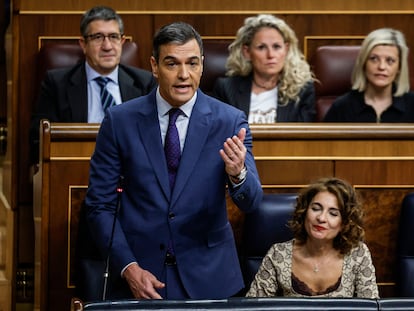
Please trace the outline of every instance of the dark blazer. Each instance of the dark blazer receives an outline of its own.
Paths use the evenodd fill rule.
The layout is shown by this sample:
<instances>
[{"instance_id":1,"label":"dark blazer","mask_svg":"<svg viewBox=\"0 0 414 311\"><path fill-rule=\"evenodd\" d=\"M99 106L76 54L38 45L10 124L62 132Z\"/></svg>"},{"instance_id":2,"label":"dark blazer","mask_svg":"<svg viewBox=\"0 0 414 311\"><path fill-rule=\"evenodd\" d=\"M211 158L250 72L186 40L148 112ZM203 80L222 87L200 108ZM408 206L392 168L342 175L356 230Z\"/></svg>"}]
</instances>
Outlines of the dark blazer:
<instances>
[{"instance_id":1,"label":"dark blazer","mask_svg":"<svg viewBox=\"0 0 414 311\"><path fill-rule=\"evenodd\" d=\"M47 119L51 122L76 123L88 122L88 107L87 84L85 67L85 63L83 62L69 68L54 69L47 72L45 78L42 82L37 102L36 110L32 116L30 128L30 140L33 163L37 163L39 146L39 125L41 119ZM126 101L149 93L156 85L156 81L150 72L145 70L120 64L118 74L120 90L122 101Z\"/></svg>"},{"instance_id":2,"label":"dark blazer","mask_svg":"<svg viewBox=\"0 0 414 311\"><path fill-rule=\"evenodd\" d=\"M364 92L360 92L356 90L352 90L347 93L339 97L332 103L331 107L327 112L323 120L325 122L359 122L366 123L364 122L389 123L409 123L414 122L414 92L407 92L401 96L392 98L392 105L383 112L379 119L373 108L365 103Z\"/></svg>"},{"instance_id":3,"label":"dark blazer","mask_svg":"<svg viewBox=\"0 0 414 311\"><path fill-rule=\"evenodd\" d=\"M233 234L226 210L226 191L241 211L250 212L259 206L263 193L252 153L252 137L247 121L242 112L199 91L189 122L187 134L174 189L170 190L166 160L163 148L156 104L156 90L149 94L109 109L101 125L90 167L90 179L85 202L88 226L102 254L106 254L116 203L116 189L119 176L123 174L125 187L122 196L122 204L111 254L111 270L117 276L128 263L135 261L143 268L150 271L161 281L165 281L164 262L169 241L173 240L178 270L184 286L191 298L200 299L218 299L232 296L244 286ZM219 151L227 138L237 134L242 127L247 129L245 144L247 151L246 159L247 175L245 182L240 187L233 187L229 182Z\"/></svg>"},{"instance_id":4,"label":"dark blazer","mask_svg":"<svg viewBox=\"0 0 414 311\"><path fill-rule=\"evenodd\" d=\"M245 112L247 117L250 110L250 101L252 85L252 75L244 77L239 76L227 77L221 77L217 79L213 91L213 96ZM301 91L299 96L300 98L299 103L289 102L288 105L277 107L277 113L276 122L311 122L315 121L316 112L315 107L315 92L313 82L308 82Z\"/></svg>"}]
</instances>

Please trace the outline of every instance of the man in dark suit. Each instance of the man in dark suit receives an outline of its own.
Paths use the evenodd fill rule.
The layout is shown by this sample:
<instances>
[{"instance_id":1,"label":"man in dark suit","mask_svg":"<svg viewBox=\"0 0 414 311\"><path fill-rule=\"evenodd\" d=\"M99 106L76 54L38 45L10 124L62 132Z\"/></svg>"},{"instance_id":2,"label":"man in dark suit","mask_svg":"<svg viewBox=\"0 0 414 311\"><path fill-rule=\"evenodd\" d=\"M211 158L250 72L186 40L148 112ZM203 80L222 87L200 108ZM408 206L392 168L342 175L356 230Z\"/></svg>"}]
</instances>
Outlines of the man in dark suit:
<instances>
[{"instance_id":1,"label":"man in dark suit","mask_svg":"<svg viewBox=\"0 0 414 311\"><path fill-rule=\"evenodd\" d=\"M156 86L156 82L150 72L137 68L120 64L122 48L125 41L123 20L111 7L98 6L86 11L81 20L80 30L82 37L78 40L85 56L85 61L70 68L50 70L42 83L39 97L37 101L37 109L32 117L30 133L30 137L33 163L37 163L38 159L39 129L40 119L47 119L52 122L81 122L98 123L102 121L105 112L101 102L100 92L101 87L95 78L100 77L110 78L106 88L114 99L114 104L119 104L130 99L147 94Z\"/></svg>"},{"instance_id":2,"label":"man in dark suit","mask_svg":"<svg viewBox=\"0 0 414 311\"><path fill-rule=\"evenodd\" d=\"M163 26L154 37L151 61L153 75L157 78L159 87L149 94L109 109L101 125L96 144L96 148L91 160L89 185L85 201L87 222L91 233L103 257L109 253L112 277L127 285L127 291L116 297L156 299L220 299L235 295L244 286L232 230L226 212L226 191L241 211L250 212L259 206L263 193L252 153L252 138L247 121L243 112L204 94L199 88L203 67L203 50L201 37L189 24L179 22ZM117 214L112 246L109 250L111 231L117 204L117 184L121 175L124 181L120 210ZM174 138L179 152L178 163L172 164L169 146ZM171 111L179 112L174 125Z\"/></svg>"}]
</instances>

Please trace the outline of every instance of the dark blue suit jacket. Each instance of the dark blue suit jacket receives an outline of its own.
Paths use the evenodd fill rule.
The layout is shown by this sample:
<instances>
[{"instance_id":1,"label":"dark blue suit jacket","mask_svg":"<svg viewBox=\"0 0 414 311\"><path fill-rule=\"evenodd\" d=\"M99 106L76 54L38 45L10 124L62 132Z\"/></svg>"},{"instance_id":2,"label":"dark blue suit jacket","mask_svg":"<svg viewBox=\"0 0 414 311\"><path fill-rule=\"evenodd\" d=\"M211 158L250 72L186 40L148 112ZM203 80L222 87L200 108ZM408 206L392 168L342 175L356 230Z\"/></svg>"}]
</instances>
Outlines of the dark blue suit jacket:
<instances>
[{"instance_id":1,"label":"dark blue suit jacket","mask_svg":"<svg viewBox=\"0 0 414 311\"><path fill-rule=\"evenodd\" d=\"M174 243L178 270L184 285L191 298L202 299L216 299L228 297L238 292L244 286L232 230L226 212L226 186L229 182L219 151L227 138L237 134L242 127L247 129L245 144L247 149L246 166L248 171L246 181L239 187L228 186L231 198L242 211L249 212L258 207L262 197L262 190L252 153L252 138L244 113L199 91L189 122L187 135L173 192L170 192L167 168L161 137L156 105L156 90L148 94L115 107L111 107L101 125L90 167L90 182L86 198L88 223L102 253L106 253L116 202L116 188L119 176L124 175L125 186L111 254L111 270L118 275L128 263L135 261L143 268L148 270L162 281L164 276L166 248L171 239Z\"/></svg>"}]
</instances>

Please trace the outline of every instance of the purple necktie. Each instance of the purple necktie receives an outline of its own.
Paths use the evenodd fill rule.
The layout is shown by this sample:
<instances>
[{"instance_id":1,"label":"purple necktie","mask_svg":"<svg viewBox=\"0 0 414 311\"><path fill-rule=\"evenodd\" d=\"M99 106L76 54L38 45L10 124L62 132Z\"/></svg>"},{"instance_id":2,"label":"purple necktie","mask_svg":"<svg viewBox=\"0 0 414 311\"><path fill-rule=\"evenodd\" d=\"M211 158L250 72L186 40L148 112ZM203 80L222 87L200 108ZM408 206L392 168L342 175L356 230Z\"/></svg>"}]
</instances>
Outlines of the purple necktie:
<instances>
[{"instance_id":1,"label":"purple necktie","mask_svg":"<svg viewBox=\"0 0 414 311\"><path fill-rule=\"evenodd\" d=\"M107 77L99 77L95 78L96 81L97 82L101 89L100 94L102 106L104 110L104 111L109 107L115 105L115 100L114 98L108 90L107 88L107 84L111 79Z\"/></svg>"},{"instance_id":2,"label":"purple necktie","mask_svg":"<svg viewBox=\"0 0 414 311\"><path fill-rule=\"evenodd\" d=\"M164 149L166 157L167 164L169 176L170 188L173 189L175 183L175 179L179 164L181 156L180 141L177 128L175 124L178 117L182 111L178 108L172 108L169 112L169 122L167 132L165 138Z\"/></svg>"}]
</instances>

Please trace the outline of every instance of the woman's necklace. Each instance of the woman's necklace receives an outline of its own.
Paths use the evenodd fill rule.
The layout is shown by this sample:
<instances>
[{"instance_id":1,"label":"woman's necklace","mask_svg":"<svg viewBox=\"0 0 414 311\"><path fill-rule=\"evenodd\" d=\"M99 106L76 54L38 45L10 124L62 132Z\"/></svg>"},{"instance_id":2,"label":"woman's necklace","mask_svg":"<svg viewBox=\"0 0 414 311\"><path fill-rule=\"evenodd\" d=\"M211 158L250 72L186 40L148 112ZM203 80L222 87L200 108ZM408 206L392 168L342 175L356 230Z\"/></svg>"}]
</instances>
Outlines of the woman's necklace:
<instances>
[{"instance_id":1,"label":"woman's necklace","mask_svg":"<svg viewBox=\"0 0 414 311\"><path fill-rule=\"evenodd\" d=\"M308 251L310 263L312 270L315 274L319 272L320 272L320 267L324 267L332 263L332 260L334 255L332 252L326 253L325 254L325 255L319 257L311 256L310 255L309 251Z\"/></svg>"},{"instance_id":2,"label":"woman's necklace","mask_svg":"<svg viewBox=\"0 0 414 311\"><path fill-rule=\"evenodd\" d=\"M268 87L257 83L255 79L253 79L253 84L258 87L265 90L270 90L276 87L276 84L272 86Z\"/></svg>"}]
</instances>

